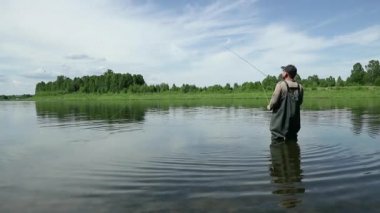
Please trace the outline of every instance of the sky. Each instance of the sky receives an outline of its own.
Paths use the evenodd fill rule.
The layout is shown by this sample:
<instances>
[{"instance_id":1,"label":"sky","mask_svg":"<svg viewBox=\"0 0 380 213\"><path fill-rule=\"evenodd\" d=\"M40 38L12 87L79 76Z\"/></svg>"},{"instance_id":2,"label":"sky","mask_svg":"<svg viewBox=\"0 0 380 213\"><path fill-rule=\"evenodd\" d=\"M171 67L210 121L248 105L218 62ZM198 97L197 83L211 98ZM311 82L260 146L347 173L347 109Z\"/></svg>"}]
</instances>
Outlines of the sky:
<instances>
[{"instance_id":1,"label":"sky","mask_svg":"<svg viewBox=\"0 0 380 213\"><path fill-rule=\"evenodd\" d=\"M147 84L158 84L163 82L179 86L185 83L201 86L221 85L261 80L266 77L228 50L233 51L268 75L277 75L281 73L280 66L294 64L298 69L299 75L303 78L316 74L321 78L332 76L336 78L340 75L344 80L350 75L353 64L358 62L365 66L371 60L380 60L380 0L286 0L216 0L212 1L202 0L187 1L183 0L88 0L0 0L0 94L34 94L36 83L43 81L54 81L59 74L72 78L87 75L99 75L110 69L118 73L142 74Z\"/></svg>"}]
</instances>

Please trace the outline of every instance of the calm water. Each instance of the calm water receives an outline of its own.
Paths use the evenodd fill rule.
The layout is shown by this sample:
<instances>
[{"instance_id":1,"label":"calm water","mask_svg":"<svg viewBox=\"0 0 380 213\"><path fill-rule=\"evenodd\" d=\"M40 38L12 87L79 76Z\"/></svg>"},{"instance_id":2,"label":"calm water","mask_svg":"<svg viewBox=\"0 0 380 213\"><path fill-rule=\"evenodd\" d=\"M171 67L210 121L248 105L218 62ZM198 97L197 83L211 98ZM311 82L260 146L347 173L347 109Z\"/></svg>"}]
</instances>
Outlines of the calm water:
<instances>
[{"instance_id":1,"label":"calm water","mask_svg":"<svg viewBox=\"0 0 380 213\"><path fill-rule=\"evenodd\" d=\"M268 129L270 114L260 107L247 103L219 103L213 104L185 103L168 104L139 102L134 104L108 103L0 102L0 212L142 212L151 211L174 212L280 212L284 211L313 212L376 212L380 207L380 102L357 103L310 103L302 110L302 126L298 143L284 144L270 146L270 133Z\"/></svg>"}]
</instances>

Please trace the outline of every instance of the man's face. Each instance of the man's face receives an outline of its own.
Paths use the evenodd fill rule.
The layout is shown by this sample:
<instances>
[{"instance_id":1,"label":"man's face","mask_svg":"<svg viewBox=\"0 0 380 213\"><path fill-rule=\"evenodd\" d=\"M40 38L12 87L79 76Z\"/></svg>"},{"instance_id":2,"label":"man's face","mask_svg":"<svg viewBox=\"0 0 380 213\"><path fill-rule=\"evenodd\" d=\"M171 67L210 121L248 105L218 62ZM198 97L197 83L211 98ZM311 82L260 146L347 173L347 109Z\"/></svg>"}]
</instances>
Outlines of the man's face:
<instances>
[{"instance_id":1,"label":"man's face","mask_svg":"<svg viewBox=\"0 0 380 213\"><path fill-rule=\"evenodd\" d=\"M283 69L282 72L282 79L285 79L287 75L287 71L286 73Z\"/></svg>"}]
</instances>

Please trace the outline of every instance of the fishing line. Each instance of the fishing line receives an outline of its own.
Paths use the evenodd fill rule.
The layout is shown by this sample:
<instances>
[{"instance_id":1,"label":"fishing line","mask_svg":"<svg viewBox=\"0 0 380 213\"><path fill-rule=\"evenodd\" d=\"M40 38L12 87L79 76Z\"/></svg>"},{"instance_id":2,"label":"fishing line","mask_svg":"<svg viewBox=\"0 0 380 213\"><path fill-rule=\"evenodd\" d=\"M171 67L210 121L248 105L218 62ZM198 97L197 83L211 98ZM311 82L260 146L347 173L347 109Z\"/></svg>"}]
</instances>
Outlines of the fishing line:
<instances>
[{"instance_id":1,"label":"fishing line","mask_svg":"<svg viewBox=\"0 0 380 213\"><path fill-rule=\"evenodd\" d=\"M244 58L239 55L239 54L232 50L227 47L224 46L225 49L231 53L236 56L240 59L245 62L252 68L260 73L264 76L267 77L268 75L252 64ZM269 99L265 88L263 84L260 82L261 85L263 90L268 103L269 105Z\"/></svg>"}]
</instances>

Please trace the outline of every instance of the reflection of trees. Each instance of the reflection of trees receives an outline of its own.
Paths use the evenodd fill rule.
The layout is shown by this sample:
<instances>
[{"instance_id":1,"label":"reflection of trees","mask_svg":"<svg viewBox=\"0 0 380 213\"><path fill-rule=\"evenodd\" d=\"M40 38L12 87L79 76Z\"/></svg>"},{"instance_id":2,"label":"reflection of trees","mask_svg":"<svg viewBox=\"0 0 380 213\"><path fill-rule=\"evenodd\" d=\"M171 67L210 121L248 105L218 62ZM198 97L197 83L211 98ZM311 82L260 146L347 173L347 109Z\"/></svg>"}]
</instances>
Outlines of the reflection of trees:
<instances>
[{"instance_id":1,"label":"reflection of trees","mask_svg":"<svg viewBox=\"0 0 380 213\"><path fill-rule=\"evenodd\" d=\"M135 105L119 103L95 102L40 102L36 102L36 106L37 116L43 118L56 118L61 121L69 120L73 119L78 120L104 120L110 122L110 123L115 122L121 123L128 122L143 121L148 106L144 105Z\"/></svg>"},{"instance_id":2,"label":"reflection of trees","mask_svg":"<svg viewBox=\"0 0 380 213\"><path fill-rule=\"evenodd\" d=\"M376 114L376 115L372 117L372 118L368 120L368 127L369 135L372 137L374 137L380 134L380 114Z\"/></svg>"},{"instance_id":3,"label":"reflection of trees","mask_svg":"<svg viewBox=\"0 0 380 213\"><path fill-rule=\"evenodd\" d=\"M282 196L280 205L286 208L291 208L295 206L302 201L297 197L297 194L305 192L305 188L301 185L302 175L300 156L300 149L297 142L291 141L293 142L288 142L274 143L270 145L271 157L270 174L272 178L272 182L276 188L272 192L273 194L277 194Z\"/></svg>"},{"instance_id":4,"label":"reflection of trees","mask_svg":"<svg viewBox=\"0 0 380 213\"><path fill-rule=\"evenodd\" d=\"M365 110L362 108L355 108L357 109L352 109L352 115L351 119L352 125L352 129L354 134L360 134L362 132L363 124L363 115Z\"/></svg>"},{"instance_id":5,"label":"reflection of trees","mask_svg":"<svg viewBox=\"0 0 380 213\"><path fill-rule=\"evenodd\" d=\"M360 134L363 130L364 125L367 125L365 129L366 129L368 133L371 137L375 137L376 135L380 134L380 110L378 106L379 105L368 105L370 106L362 107L356 107L351 110L352 114L352 118L351 119L353 132L356 134Z\"/></svg>"},{"instance_id":6,"label":"reflection of trees","mask_svg":"<svg viewBox=\"0 0 380 213\"><path fill-rule=\"evenodd\" d=\"M328 115L328 123L340 122L338 123L340 124L343 122L347 123L350 122L352 126L352 132L355 134L360 134L366 131L371 137L375 137L380 134L380 104L379 100L375 99L365 99L361 98L353 99L339 98L337 99L314 99L306 101L304 105L302 106L305 111L309 111L307 119L312 123L320 123L320 117ZM339 109L341 110L330 111L327 113L322 110L329 110L331 109ZM342 111L348 111L350 114L341 114ZM344 119L349 119L348 121Z\"/></svg>"}]
</instances>

